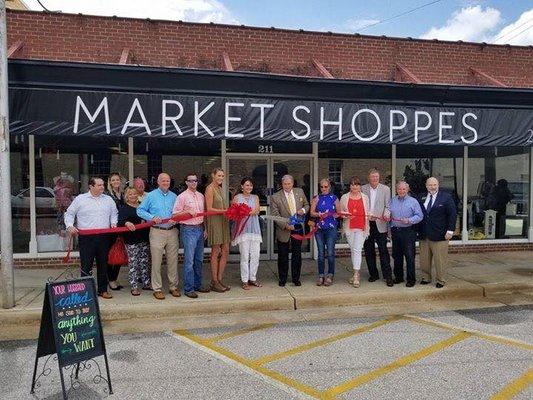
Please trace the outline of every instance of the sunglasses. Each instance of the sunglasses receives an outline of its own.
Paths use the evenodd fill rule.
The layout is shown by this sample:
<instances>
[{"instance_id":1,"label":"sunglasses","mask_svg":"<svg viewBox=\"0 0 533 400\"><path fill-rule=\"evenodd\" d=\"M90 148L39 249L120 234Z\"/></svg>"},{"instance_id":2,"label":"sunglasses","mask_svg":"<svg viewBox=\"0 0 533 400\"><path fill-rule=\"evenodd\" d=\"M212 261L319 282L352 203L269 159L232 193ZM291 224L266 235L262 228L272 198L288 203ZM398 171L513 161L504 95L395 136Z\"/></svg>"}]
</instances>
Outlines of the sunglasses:
<instances>
[{"instance_id":1,"label":"sunglasses","mask_svg":"<svg viewBox=\"0 0 533 400\"><path fill-rule=\"evenodd\" d=\"M187 182L192 183L196 183L199 181L196 179L190 179L188 180L187 181Z\"/></svg>"}]
</instances>

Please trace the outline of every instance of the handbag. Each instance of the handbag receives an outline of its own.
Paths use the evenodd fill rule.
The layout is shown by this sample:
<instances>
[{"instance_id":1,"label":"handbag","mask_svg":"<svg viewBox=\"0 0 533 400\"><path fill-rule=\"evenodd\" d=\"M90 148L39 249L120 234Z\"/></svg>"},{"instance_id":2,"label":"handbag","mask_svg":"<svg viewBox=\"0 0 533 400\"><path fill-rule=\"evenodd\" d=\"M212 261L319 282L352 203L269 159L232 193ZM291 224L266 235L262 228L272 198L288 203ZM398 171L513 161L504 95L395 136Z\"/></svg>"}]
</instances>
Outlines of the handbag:
<instances>
[{"instance_id":1,"label":"handbag","mask_svg":"<svg viewBox=\"0 0 533 400\"><path fill-rule=\"evenodd\" d=\"M123 265L128 264L128 257L123 239L120 235L110 249L108 255L108 265Z\"/></svg>"}]
</instances>

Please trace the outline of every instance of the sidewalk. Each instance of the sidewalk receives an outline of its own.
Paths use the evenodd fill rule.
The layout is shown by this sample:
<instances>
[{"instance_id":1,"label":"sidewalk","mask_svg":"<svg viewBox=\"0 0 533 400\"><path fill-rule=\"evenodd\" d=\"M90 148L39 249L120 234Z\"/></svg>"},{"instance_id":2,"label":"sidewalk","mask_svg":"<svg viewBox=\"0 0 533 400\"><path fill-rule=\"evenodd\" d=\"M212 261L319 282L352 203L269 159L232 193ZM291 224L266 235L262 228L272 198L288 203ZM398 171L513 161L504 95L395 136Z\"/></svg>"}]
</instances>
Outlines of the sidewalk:
<instances>
[{"instance_id":1,"label":"sidewalk","mask_svg":"<svg viewBox=\"0 0 533 400\"><path fill-rule=\"evenodd\" d=\"M230 292L201 294L199 299L177 298L167 295L164 301L156 301L150 292L145 291L138 297L131 296L127 287L121 291L113 292L114 298L110 300L99 300L104 326L117 326L119 331L142 331L144 326L148 331L151 323L157 327L160 321L166 320L173 324L220 325L238 319L257 317L261 320L291 318L297 314L307 319L321 310L344 312L351 306L353 313L363 312L364 308L385 313L399 309L406 313L412 310L439 308L438 302L456 302L457 307L469 308L470 303L504 304L515 301L518 295L520 302L533 304L533 261L531 252L504 252L500 253L462 254L450 255L449 279L444 289L436 289L434 284L425 286L417 284L414 288L407 288L402 284L389 288L381 281L369 283L365 265L363 261L361 288L355 289L347 283L351 274L349 258L337 258L337 268L334 286L326 287L316 287L316 261L306 259L302 268L302 287L296 287L289 283L283 289L277 285L276 261L261 262L258 278L265 286L245 291L240 289L239 264L228 264L226 282L232 286ZM60 280L79 276L76 269L22 269L16 271L16 308L9 310L0 309L0 340L12 338L32 338L37 336L43 300L45 282L49 278ZM120 282L126 286L127 268L121 271ZM206 263L204 267L204 280L209 280L209 267Z\"/></svg>"}]
</instances>

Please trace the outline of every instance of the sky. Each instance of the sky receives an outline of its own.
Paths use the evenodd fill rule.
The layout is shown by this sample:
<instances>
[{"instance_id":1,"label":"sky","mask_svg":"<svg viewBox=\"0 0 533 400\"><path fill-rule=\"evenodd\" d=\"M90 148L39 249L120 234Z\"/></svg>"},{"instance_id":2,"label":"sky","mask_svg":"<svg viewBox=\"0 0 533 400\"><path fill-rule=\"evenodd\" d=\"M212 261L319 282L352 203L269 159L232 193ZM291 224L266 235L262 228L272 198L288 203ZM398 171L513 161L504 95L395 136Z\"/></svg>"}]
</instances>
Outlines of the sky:
<instances>
[{"instance_id":1,"label":"sky","mask_svg":"<svg viewBox=\"0 0 533 400\"><path fill-rule=\"evenodd\" d=\"M520 45L533 45L533 0L344 0L157 0L39 0L50 11L99 15L114 15L128 17L220 23L307 30L418 38ZM30 9L43 10L37 0L22 0Z\"/></svg>"}]
</instances>

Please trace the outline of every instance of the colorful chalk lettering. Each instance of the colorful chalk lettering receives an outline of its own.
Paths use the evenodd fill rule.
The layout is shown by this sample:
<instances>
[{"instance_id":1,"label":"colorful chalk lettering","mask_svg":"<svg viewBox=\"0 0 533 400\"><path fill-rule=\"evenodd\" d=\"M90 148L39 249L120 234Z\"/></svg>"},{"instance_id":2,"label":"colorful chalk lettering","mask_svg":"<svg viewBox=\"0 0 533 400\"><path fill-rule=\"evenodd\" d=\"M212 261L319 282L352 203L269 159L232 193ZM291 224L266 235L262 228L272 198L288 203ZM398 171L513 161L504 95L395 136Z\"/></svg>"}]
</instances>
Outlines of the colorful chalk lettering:
<instances>
[{"instance_id":1,"label":"colorful chalk lettering","mask_svg":"<svg viewBox=\"0 0 533 400\"><path fill-rule=\"evenodd\" d=\"M93 300L89 293L85 292L84 294L72 293L64 297L58 299L55 304L56 307L70 307L89 302Z\"/></svg>"},{"instance_id":2,"label":"colorful chalk lettering","mask_svg":"<svg viewBox=\"0 0 533 400\"><path fill-rule=\"evenodd\" d=\"M69 332L72 332L73 328L84 325L86 325L89 327L93 327L95 320L95 315L85 316L81 316L77 315L69 319L64 319L59 321L57 325L57 329L68 329Z\"/></svg>"},{"instance_id":3,"label":"colorful chalk lettering","mask_svg":"<svg viewBox=\"0 0 533 400\"><path fill-rule=\"evenodd\" d=\"M76 352L81 352L89 350L95 347L94 338L90 338L92 339L87 339L73 344Z\"/></svg>"}]
</instances>

